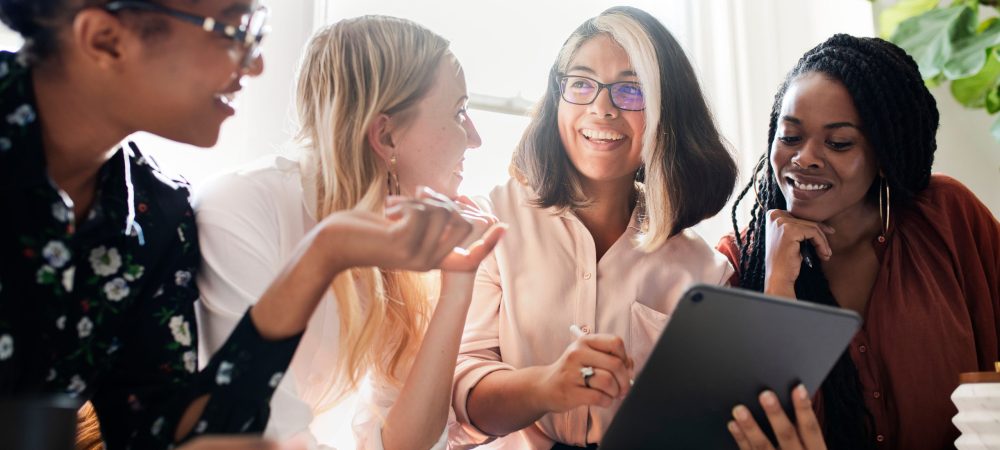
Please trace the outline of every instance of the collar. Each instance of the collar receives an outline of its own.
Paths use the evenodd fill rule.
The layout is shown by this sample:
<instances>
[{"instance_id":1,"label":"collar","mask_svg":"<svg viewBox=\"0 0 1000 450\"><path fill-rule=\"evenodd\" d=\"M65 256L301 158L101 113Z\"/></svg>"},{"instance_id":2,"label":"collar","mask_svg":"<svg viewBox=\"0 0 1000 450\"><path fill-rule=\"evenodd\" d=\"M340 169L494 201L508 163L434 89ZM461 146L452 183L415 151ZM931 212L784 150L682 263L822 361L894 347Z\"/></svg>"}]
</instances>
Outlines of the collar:
<instances>
[{"instance_id":1,"label":"collar","mask_svg":"<svg viewBox=\"0 0 1000 450\"><path fill-rule=\"evenodd\" d=\"M72 204L67 195L58 188L48 175L30 67L21 54L0 51L0 98L4 99L0 107L0 191L24 191L39 187L51 189L61 198L67 208L72 209ZM98 173L98 197L95 202L95 208L101 207L114 218L120 218L122 226L118 229L127 235L137 236L141 245L144 240L141 228L135 219L135 193L132 171L137 165L133 158L142 158L141 154L134 143L129 142L104 164ZM31 195L24 192L15 195Z\"/></svg>"}]
</instances>

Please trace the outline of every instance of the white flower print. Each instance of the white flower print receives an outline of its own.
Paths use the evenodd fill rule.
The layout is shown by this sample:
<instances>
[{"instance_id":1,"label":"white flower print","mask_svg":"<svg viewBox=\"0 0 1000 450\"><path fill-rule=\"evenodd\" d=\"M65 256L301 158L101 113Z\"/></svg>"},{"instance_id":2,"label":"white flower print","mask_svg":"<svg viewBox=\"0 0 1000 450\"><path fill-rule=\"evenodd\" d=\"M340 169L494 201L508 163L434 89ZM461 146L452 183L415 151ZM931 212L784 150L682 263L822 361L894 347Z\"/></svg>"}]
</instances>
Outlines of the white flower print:
<instances>
[{"instance_id":1,"label":"white flower print","mask_svg":"<svg viewBox=\"0 0 1000 450\"><path fill-rule=\"evenodd\" d=\"M67 318L65 315L59 317L56 321L56 325L57 329L62 330L64 331Z\"/></svg>"},{"instance_id":2,"label":"white flower print","mask_svg":"<svg viewBox=\"0 0 1000 450\"><path fill-rule=\"evenodd\" d=\"M6 77L9 73L9 67L7 62L0 62L0 78Z\"/></svg>"},{"instance_id":3,"label":"white flower print","mask_svg":"<svg viewBox=\"0 0 1000 450\"><path fill-rule=\"evenodd\" d=\"M207 428L208 424L205 420L203 420L198 422L194 429L194 432L200 434L205 432Z\"/></svg>"},{"instance_id":4,"label":"white flower print","mask_svg":"<svg viewBox=\"0 0 1000 450\"><path fill-rule=\"evenodd\" d=\"M135 281L143 276L144 272L144 267L137 265L132 265L125 271L124 276L125 280L131 282Z\"/></svg>"},{"instance_id":5,"label":"white flower print","mask_svg":"<svg viewBox=\"0 0 1000 450\"><path fill-rule=\"evenodd\" d=\"M183 360L186 370L190 373L194 373L196 369L197 361L197 357L195 351L188 351L183 354Z\"/></svg>"},{"instance_id":6,"label":"white flower print","mask_svg":"<svg viewBox=\"0 0 1000 450\"><path fill-rule=\"evenodd\" d=\"M162 430L165 421L164 417L159 417L153 424L150 430L152 435L158 436Z\"/></svg>"},{"instance_id":7,"label":"white flower print","mask_svg":"<svg viewBox=\"0 0 1000 450\"><path fill-rule=\"evenodd\" d=\"M71 292L73 291L75 275L75 266L71 266L63 272L62 277L62 285L66 292Z\"/></svg>"},{"instance_id":8,"label":"white flower print","mask_svg":"<svg viewBox=\"0 0 1000 450\"><path fill-rule=\"evenodd\" d=\"M220 365L216 377L216 381L217 385L228 385L231 381L231 375L234 365L228 361L224 361L220 363Z\"/></svg>"},{"instance_id":9,"label":"white flower print","mask_svg":"<svg viewBox=\"0 0 1000 450\"><path fill-rule=\"evenodd\" d=\"M71 252L62 241L51 241L42 249L42 254L48 264L55 268L60 268L66 264L71 258Z\"/></svg>"},{"instance_id":10,"label":"white flower print","mask_svg":"<svg viewBox=\"0 0 1000 450\"><path fill-rule=\"evenodd\" d=\"M192 276L190 272L185 270L180 270L175 273L175 283L177 286L186 287L190 281Z\"/></svg>"},{"instance_id":11,"label":"white flower print","mask_svg":"<svg viewBox=\"0 0 1000 450\"><path fill-rule=\"evenodd\" d=\"M122 260L118 250L114 248L108 249L103 245L92 250L89 259L95 274L99 276L109 276L117 273L122 264Z\"/></svg>"},{"instance_id":12,"label":"white flower print","mask_svg":"<svg viewBox=\"0 0 1000 450\"><path fill-rule=\"evenodd\" d=\"M77 323L77 328L78 334L80 338L84 338L89 337L93 329L93 323L88 317L84 317Z\"/></svg>"},{"instance_id":13,"label":"white flower print","mask_svg":"<svg viewBox=\"0 0 1000 450\"><path fill-rule=\"evenodd\" d=\"M66 389L67 393L74 397L82 393L86 388L86 384L79 375L74 375L71 379L70 384Z\"/></svg>"},{"instance_id":14,"label":"white flower print","mask_svg":"<svg viewBox=\"0 0 1000 450\"><path fill-rule=\"evenodd\" d=\"M119 338L115 337L110 344L106 352L109 355L117 351L120 347L120 343Z\"/></svg>"},{"instance_id":15,"label":"white flower print","mask_svg":"<svg viewBox=\"0 0 1000 450\"><path fill-rule=\"evenodd\" d=\"M179 316L173 316L168 324L171 331L176 342L184 346L190 346L192 341L192 337L189 323L185 320L183 316L177 315Z\"/></svg>"},{"instance_id":16,"label":"white flower print","mask_svg":"<svg viewBox=\"0 0 1000 450\"><path fill-rule=\"evenodd\" d=\"M13 355L14 349L14 342L12 336L8 334L3 334L0 338L0 361L9 359Z\"/></svg>"},{"instance_id":17,"label":"white flower print","mask_svg":"<svg viewBox=\"0 0 1000 450\"><path fill-rule=\"evenodd\" d=\"M23 127L33 122L36 118L35 112L31 105L27 104L23 104L12 113L7 115L6 119L9 124Z\"/></svg>"},{"instance_id":18,"label":"white flower print","mask_svg":"<svg viewBox=\"0 0 1000 450\"><path fill-rule=\"evenodd\" d=\"M110 301L117 302L127 297L130 292L130 288L124 278L118 277L106 283L103 288L105 294Z\"/></svg>"},{"instance_id":19,"label":"white flower print","mask_svg":"<svg viewBox=\"0 0 1000 450\"><path fill-rule=\"evenodd\" d=\"M269 382L269 387L274 388L276 388L280 382L284 375L284 373L282 372L281 372L274 373Z\"/></svg>"},{"instance_id":20,"label":"white flower print","mask_svg":"<svg viewBox=\"0 0 1000 450\"><path fill-rule=\"evenodd\" d=\"M152 298L157 298L163 295L164 291L164 287L162 286L161 285L153 295Z\"/></svg>"},{"instance_id":21,"label":"white flower print","mask_svg":"<svg viewBox=\"0 0 1000 450\"><path fill-rule=\"evenodd\" d=\"M4 137L0 137L0 152L4 152L9 151L12 147L12 141L8 138Z\"/></svg>"},{"instance_id":22,"label":"white flower print","mask_svg":"<svg viewBox=\"0 0 1000 450\"><path fill-rule=\"evenodd\" d=\"M64 202L60 200L53 203L52 206L52 214L55 219L60 222L67 222L70 220L72 213L71 209L66 206Z\"/></svg>"},{"instance_id":23,"label":"white flower print","mask_svg":"<svg viewBox=\"0 0 1000 450\"><path fill-rule=\"evenodd\" d=\"M50 265L45 265L40 268L36 274L36 279L37 283L42 284L49 284L55 282L55 271Z\"/></svg>"},{"instance_id":24,"label":"white flower print","mask_svg":"<svg viewBox=\"0 0 1000 450\"><path fill-rule=\"evenodd\" d=\"M57 373L54 369L50 368L49 372L45 380L50 382L56 379L57 375Z\"/></svg>"}]
</instances>

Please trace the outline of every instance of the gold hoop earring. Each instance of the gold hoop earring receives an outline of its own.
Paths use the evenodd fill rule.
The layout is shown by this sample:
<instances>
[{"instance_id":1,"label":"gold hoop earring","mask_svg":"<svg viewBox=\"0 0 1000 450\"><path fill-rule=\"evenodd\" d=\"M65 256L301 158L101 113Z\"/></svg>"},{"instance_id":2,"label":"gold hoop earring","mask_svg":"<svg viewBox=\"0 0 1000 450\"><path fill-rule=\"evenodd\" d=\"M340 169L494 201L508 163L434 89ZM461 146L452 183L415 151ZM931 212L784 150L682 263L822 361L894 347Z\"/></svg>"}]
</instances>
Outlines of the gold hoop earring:
<instances>
[{"instance_id":1,"label":"gold hoop earring","mask_svg":"<svg viewBox=\"0 0 1000 450\"><path fill-rule=\"evenodd\" d=\"M401 190L399 180L396 171L396 165L397 159L395 153L389 158L389 165L387 177L387 184L388 194L391 196L396 196L401 195Z\"/></svg>"},{"instance_id":2,"label":"gold hoop earring","mask_svg":"<svg viewBox=\"0 0 1000 450\"><path fill-rule=\"evenodd\" d=\"M879 201L879 212L882 231L878 238L878 243L885 243L886 241L890 223L891 204L890 189L887 179L884 176L880 178Z\"/></svg>"},{"instance_id":3,"label":"gold hoop earring","mask_svg":"<svg viewBox=\"0 0 1000 450\"><path fill-rule=\"evenodd\" d=\"M761 210L765 210L765 206L763 204L760 199L758 187L757 177L758 173L762 170L766 161L764 156L762 156L759 162L755 165L754 170L752 174L751 184L755 195L755 199L757 204Z\"/></svg>"}]
</instances>

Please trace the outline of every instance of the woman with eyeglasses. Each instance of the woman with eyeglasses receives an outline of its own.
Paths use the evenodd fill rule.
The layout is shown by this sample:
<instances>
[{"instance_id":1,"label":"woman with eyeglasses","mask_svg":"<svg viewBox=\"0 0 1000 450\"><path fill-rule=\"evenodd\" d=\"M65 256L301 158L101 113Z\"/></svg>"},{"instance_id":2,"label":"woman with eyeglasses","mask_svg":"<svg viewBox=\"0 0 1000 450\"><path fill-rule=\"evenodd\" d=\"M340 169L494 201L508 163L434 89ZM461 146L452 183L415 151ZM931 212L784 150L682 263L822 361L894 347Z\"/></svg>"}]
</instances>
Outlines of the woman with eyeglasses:
<instances>
[{"instance_id":1,"label":"woman with eyeglasses","mask_svg":"<svg viewBox=\"0 0 1000 450\"><path fill-rule=\"evenodd\" d=\"M268 421L270 397L281 380L311 315L333 277L353 266L383 265L400 269L425 269L439 265L471 228L454 209L424 200L401 201L391 217L374 226L368 214L333 213L311 232L254 307L245 313L203 371L197 372L196 277L200 263L199 240L185 182L167 176L132 143L119 143L133 132L146 131L184 143L209 147L216 142L222 122L235 113L231 101L247 78L261 74L263 63L256 49L264 32L265 10L252 0L155 1L49 0L0 0L0 20L23 36L26 44L16 53L0 53L0 208L6 215L0 223L0 398L61 394L93 402L107 448L165 449L191 437L205 434L260 432ZM428 228L428 223L456 223L450 234ZM205 448L223 441L202 441L194 445Z\"/></svg>"},{"instance_id":2,"label":"woman with eyeglasses","mask_svg":"<svg viewBox=\"0 0 1000 450\"><path fill-rule=\"evenodd\" d=\"M689 228L722 209L735 183L736 168L715 127L693 71L680 46L658 20L636 8L615 7L583 23L565 42L549 75L546 93L517 150L511 167L515 179L491 192L492 212L512 229L480 268L455 376L453 407L467 435L454 438L467 443L492 442L491 448L540 449L596 446L630 385L631 377L645 361L681 294L693 283L725 284L733 271L727 262Z\"/></svg>"},{"instance_id":3,"label":"woman with eyeglasses","mask_svg":"<svg viewBox=\"0 0 1000 450\"><path fill-rule=\"evenodd\" d=\"M300 128L297 148L291 155L269 156L215 180L199 193L195 203L203 251L202 296L199 309L206 353L220 348L246 308L253 305L297 247L324 218L343 210L366 211L374 227L386 222L381 213L399 200L399 195L422 196L453 208L475 226L470 241L483 238L463 255L455 254L436 267L440 274L426 275L391 267L361 267L339 275L329 287L272 402L272 417L265 434L281 440L304 436L313 448L330 448L309 429L315 417L334 406L347 395L360 390L353 425L357 449L445 449L451 386L458 350L478 265L499 241L504 228L491 226L497 221L458 193L466 150L479 147L482 141L467 111L468 96L463 68L449 49L449 42L426 28L408 20L383 16L365 16L341 21L319 30L309 43L299 73L296 99ZM439 221L428 227L447 226L459 231L457 225ZM359 250L378 246L374 243L358 243Z\"/></svg>"}]
</instances>

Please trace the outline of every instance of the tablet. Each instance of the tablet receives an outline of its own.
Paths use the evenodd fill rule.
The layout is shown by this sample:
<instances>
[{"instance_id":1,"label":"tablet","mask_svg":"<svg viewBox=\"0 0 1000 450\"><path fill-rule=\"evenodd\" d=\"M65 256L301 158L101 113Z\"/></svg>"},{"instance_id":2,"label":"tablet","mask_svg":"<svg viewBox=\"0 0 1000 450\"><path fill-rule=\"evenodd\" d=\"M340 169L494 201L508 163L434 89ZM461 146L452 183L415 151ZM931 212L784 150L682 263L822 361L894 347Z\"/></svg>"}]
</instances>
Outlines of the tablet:
<instances>
[{"instance_id":1,"label":"tablet","mask_svg":"<svg viewBox=\"0 0 1000 450\"><path fill-rule=\"evenodd\" d=\"M679 303L644 367L611 423L600 445L601 450L632 449L738 449L726 427L734 405L744 404L752 411L758 423L771 435L765 415L757 399L760 392L770 388L776 393L790 418L794 419L790 395L792 388L802 382L811 394L818 388L859 328L862 320L855 312L806 302L769 297L747 290L698 285L688 290Z\"/></svg>"}]
</instances>

